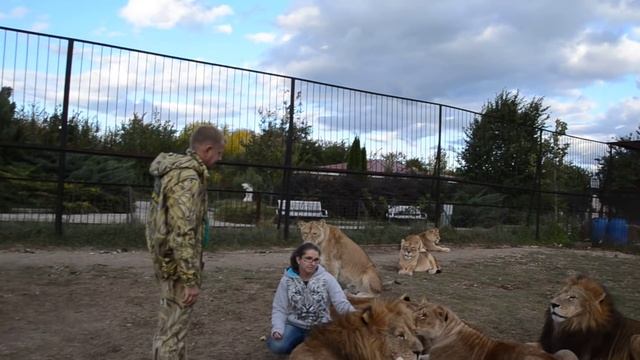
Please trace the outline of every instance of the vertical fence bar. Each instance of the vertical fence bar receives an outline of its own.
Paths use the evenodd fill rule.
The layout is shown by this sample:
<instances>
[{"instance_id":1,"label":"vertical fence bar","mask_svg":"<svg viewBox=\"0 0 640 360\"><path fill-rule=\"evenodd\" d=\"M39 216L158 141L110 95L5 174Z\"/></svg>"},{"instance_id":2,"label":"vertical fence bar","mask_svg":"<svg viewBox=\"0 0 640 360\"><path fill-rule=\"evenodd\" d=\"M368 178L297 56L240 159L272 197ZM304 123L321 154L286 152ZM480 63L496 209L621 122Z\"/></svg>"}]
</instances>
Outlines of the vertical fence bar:
<instances>
[{"instance_id":1,"label":"vertical fence bar","mask_svg":"<svg viewBox=\"0 0 640 360\"><path fill-rule=\"evenodd\" d=\"M614 165L613 150L613 146L609 144L608 147L608 167L605 179L605 192L609 201L609 205L605 208L607 208L607 213L606 215L607 219L611 219L612 216L611 203L612 192L614 180L613 173L614 175ZM603 207L601 204L601 210Z\"/></svg>"},{"instance_id":2,"label":"vertical fence bar","mask_svg":"<svg viewBox=\"0 0 640 360\"><path fill-rule=\"evenodd\" d=\"M436 196L435 215L435 226L439 227L440 223L441 211L440 186L441 182L441 149L442 127L442 105L439 105L438 109L438 141L436 157L436 167L435 171L436 181L436 191L435 198Z\"/></svg>"},{"instance_id":3,"label":"vertical fence bar","mask_svg":"<svg viewBox=\"0 0 640 360\"><path fill-rule=\"evenodd\" d=\"M542 155L543 144L543 140L542 136L543 132L542 127L539 131L539 148L536 167L536 187L537 197L536 222L535 239L538 240L540 239L540 218L542 209L541 208L542 201L541 197L542 191L541 187L542 185L541 179L542 171L542 161L543 153Z\"/></svg>"},{"instance_id":4,"label":"vertical fence bar","mask_svg":"<svg viewBox=\"0 0 640 360\"><path fill-rule=\"evenodd\" d=\"M63 199L64 201L64 182L65 172L66 154L65 150L67 142L68 130L68 114L69 104L70 84L72 67L74 40L68 40L67 57L64 88L63 99L63 105L61 121L62 121L60 132L60 148L58 170L57 199L55 217L55 233L60 236L63 234L62 219L64 208Z\"/></svg>"},{"instance_id":5,"label":"vertical fence bar","mask_svg":"<svg viewBox=\"0 0 640 360\"><path fill-rule=\"evenodd\" d=\"M291 78L291 85L290 100L288 112L289 122L286 144L282 190L283 195L281 202L285 200L284 234L284 239L287 240L289 235L289 223L290 201L290 186L292 169L291 168L293 143L295 128L294 118L295 98L295 79Z\"/></svg>"}]
</instances>

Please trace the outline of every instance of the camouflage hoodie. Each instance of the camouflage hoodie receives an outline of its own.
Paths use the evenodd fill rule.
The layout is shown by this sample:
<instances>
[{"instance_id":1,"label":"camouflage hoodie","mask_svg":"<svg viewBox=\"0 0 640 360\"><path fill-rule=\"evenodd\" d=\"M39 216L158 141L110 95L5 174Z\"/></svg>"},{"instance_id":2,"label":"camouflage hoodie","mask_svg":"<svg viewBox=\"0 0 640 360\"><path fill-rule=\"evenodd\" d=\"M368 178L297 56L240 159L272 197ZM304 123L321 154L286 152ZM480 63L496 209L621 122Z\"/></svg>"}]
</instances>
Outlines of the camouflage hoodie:
<instances>
[{"instance_id":1,"label":"camouflage hoodie","mask_svg":"<svg viewBox=\"0 0 640 360\"><path fill-rule=\"evenodd\" d=\"M204 232L205 217L207 212L207 196L206 187L208 176L208 170L199 157L189 149L186 154L160 153L150 166L150 173L155 179L150 210L146 228L146 236L148 248L151 253L156 273L161 279L180 279L187 287L200 286L201 281L202 259L202 243Z\"/></svg>"}]
</instances>

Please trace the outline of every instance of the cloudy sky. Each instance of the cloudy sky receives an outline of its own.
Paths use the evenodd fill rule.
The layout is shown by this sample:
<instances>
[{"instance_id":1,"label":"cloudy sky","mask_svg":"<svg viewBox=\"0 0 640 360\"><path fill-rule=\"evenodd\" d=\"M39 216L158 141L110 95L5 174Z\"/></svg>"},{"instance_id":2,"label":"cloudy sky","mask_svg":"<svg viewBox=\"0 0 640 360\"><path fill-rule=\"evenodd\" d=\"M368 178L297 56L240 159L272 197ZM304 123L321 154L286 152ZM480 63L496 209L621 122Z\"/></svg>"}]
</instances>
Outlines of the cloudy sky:
<instances>
[{"instance_id":1,"label":"cloudy sky","mask_svg":"<svg viewBox=\"0 0 640 360\"><path fill-rule=\"evenodd\" d=\"M109 1L52 0L3 0L0 4L0 25L122 46L221 64L265 71L410 98L437 102L478 111L501 90L519 90L526 98L543 97L554 118L560 118L569 124L569 133L605 141L635 131L640 124L640 0L538 0L534 1L474 0L403 0L393 1L359 0L341 1L325 0L290 1L132 0Z\"/></svg>"}]
</instances>

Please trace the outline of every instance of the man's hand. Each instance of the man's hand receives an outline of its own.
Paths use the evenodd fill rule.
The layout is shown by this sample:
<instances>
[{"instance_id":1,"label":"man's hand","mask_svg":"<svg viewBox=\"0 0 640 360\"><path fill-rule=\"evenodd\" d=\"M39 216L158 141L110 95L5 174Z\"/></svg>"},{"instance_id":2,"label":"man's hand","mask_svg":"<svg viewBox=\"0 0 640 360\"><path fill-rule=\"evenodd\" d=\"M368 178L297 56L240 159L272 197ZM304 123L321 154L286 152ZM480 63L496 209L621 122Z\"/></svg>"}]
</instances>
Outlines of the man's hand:
<instances>
[{"instance_id":1,"label":"man's hand","mask_svg":"<svg viewBox=\"0 0 640 360\"><path fill-rule=\"evenodd\" d=\"M195 286L193 287L185 287L184 290L184 294L183 299L182 301L185 306L192 306L197 300L200 290L199 292L199 287Z\"/></svg>"},{"instance_id":2,"label":"man's hand","mask_svg":"<svg viewBox=\"0 0 640 360\"><path fill-rule=\"evenodd\" d=\"M281 335L278 331L274 331L272 334L272 338L276 340L278 340L282 339L282 333Z\"/></svg>"}]
</instances>

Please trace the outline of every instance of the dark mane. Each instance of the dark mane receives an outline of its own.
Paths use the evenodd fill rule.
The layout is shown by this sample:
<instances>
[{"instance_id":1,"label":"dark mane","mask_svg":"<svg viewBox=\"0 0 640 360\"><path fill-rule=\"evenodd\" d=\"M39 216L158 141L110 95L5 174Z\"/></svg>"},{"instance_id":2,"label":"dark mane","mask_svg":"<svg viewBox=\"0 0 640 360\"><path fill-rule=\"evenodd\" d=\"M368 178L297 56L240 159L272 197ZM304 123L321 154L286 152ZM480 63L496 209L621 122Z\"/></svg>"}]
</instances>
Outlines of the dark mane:
<instances>
[{"instance_id":1,"label":"dark mane","mask_svg":"<svg viewBox=\"0 0 640 360\"><path fill-rule=\"evenodd\" d=\"M565 349L573 351L578 358L584 358L587 354L591 354L591 358L607 358L610 348L614 343L617 331L623 323L623 317L615 310L607 327L602 329L578 330L569 332L556 328L550 314L548 309L546 313L545 323L539 341L545 351L550 353L554 353L560 350Z\"/></svg>"},{"instance_id":2,"label":"dark mane","mask_svg":"<svg viewBox=\"0 0 640 360\"><path fill-rule=\"evenodd\" d=\"M578 358L604 359L608 358L611 350L617 340L621 328L625 326L626 320L616 309L611 295L602 285L583 275L569 279L569 285L578 285L588 291L597 287L605 291L605 296L600 306L605 312L598 322L593 321L588 328L576 329L571 329L566 326L559 325L553 321L549 307L545 313L545 321L539 341L545 351L552 353L565 349L573 351Z\"/></svg>"}]
</instances>

